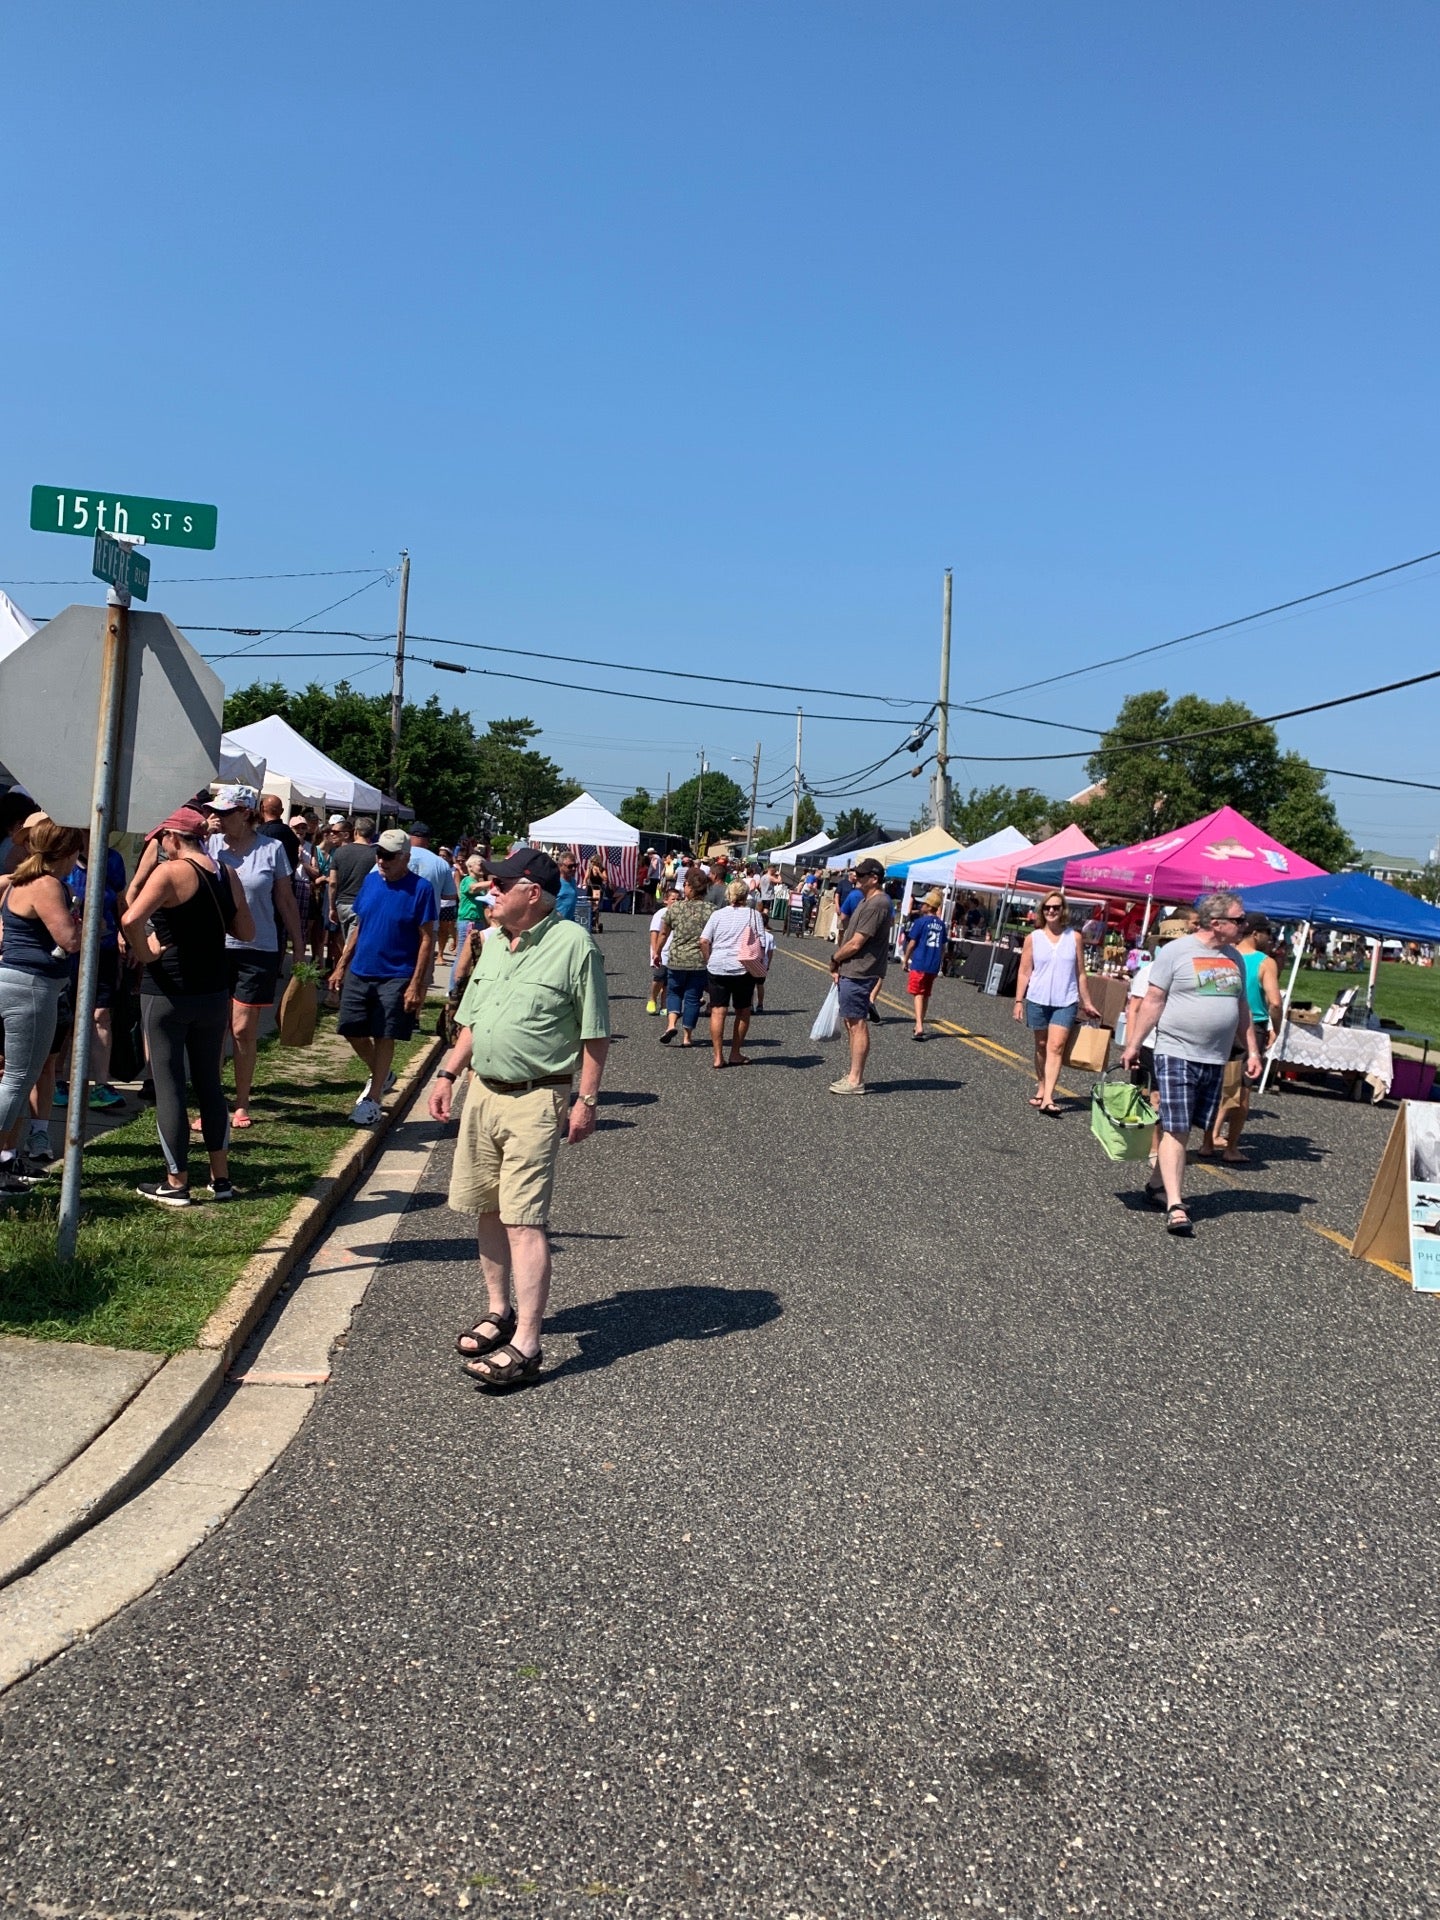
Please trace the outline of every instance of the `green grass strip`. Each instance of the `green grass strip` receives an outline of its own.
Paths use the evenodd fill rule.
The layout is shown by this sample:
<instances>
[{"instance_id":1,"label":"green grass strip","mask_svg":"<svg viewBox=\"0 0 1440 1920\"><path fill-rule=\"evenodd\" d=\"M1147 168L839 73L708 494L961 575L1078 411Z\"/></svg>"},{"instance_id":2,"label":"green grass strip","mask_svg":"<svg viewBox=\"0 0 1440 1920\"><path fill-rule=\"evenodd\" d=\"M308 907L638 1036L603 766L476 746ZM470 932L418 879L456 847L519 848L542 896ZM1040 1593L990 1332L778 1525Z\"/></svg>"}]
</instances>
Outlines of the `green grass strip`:
<instances>
[{"instance_id":1,"label":"green grass strip","mask_svg":"<svg viewBox=\"0 0 1440 1920\"><path fill-rule=\"evenodd\" d=\"M203 1193L208 1163L198 1137L191 1142L190 1175L197 1202L188 1210L168 1211L135 1195L136 1184L163 1178L164 1161L151 1108L90 1143L85 1149L82 1212L76 1260L63 1264L55 1258L59 1173L0 1213L0 1333L173 1354L189 1347L253 1254L273 1235L353 1132L346 1119L366 1075L346 1043L323 1027L312 1048L288 1049L269 1039L260 1048L252 1104L253 1130L231 1134L230 1171L242 1198L216 1205ZM394 1052L397 1075L428 1036L418 1036Z\"/></svg>"}]
</instances>

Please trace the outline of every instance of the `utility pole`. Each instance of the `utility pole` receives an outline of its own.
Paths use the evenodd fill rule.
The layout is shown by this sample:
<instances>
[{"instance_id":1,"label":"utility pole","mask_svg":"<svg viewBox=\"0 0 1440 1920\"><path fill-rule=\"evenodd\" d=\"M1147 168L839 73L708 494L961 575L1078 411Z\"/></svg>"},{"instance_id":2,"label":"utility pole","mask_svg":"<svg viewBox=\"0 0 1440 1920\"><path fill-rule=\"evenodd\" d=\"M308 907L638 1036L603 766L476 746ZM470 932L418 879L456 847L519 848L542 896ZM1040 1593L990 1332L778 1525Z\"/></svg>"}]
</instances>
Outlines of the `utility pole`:
<instances>
[{"instance_id":1,"label":"utility pole","mask_svg":"<svg viewBox=\"0 0 1440 1920\"><path fill-rule=\"evenodd\" d=\"M936 768L932 781L932 809L936 825L948 831L951 812L951 794L948 770L948 729L952 594L952 570L947 568L944 575L940 677L937 722Z\"/></svg>"},{"instance_id":2,"label":"utility pole","mask_svg":"<svg viewBox=\"0 0 1440 1920\"><path fill-rule=\"evenodd\" d=\"M671 788L671 775L667 770L664 800L663 823L663 831L668 839L669 833L670 806Z\"/></svg>"},{"instance_id":3,"label":"utility pole","mask_svg":"<svg viewBox=\"0 0 1440 1920\"><path fill-rule=\"evenodd\" d=\"M397 797L403 692L406 627L410 558L407 550L402 550L400 561L399 592L396 647L392 688L390 721L391 743L389 780L391 794Z\"/></svg>"},{"instance_id":4,"label":"utility pole","mask_svg":"<svg viewBox=\"0 0 1440 1920\"><path fill-rule=\"evenodd\" d=\"M762 743L757 742L754 763L749 814L745 850L745 857L748 862L752 852L754 840Z\"/></svg>"},{"instance_id":5,"label":"utility pole","mask_svg":"<svg viewBox=\"0 0 1440 1920\"><path fill-rule=\"evenodd\" d=\"M803 709L797 706L797 721L794 778L792 807L791 844L798 840L798 821L802 782Z\"/></svg>"},{"instance_id":6,"label":"utility pole","mask_svg":"<svg viewBox=\"0 0 1440 1920\"><path fill-rule=\"evenodd\" d=\"M701 825L701 811L703 796L703 779L706 768L705 752L703 745L699 751L699 774L697 784L694 836L694 850L698 855Z\"/></svg>"}]
</instances>

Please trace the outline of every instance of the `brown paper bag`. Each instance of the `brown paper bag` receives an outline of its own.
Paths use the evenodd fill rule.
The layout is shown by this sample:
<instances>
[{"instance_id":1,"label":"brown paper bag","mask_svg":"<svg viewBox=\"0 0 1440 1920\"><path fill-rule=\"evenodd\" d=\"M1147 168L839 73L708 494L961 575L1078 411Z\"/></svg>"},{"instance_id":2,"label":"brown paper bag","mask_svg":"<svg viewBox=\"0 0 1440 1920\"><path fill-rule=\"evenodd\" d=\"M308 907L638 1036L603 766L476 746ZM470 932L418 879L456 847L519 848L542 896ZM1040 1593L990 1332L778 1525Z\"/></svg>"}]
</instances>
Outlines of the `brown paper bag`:
<instances>
[{"instance_id":1,"label":"brown paper bag","mask_svg":"<svg viewBox=\"0 0 1440 1920\"><path fill-rule=\"evenodd\" d=\"M281 1001L277 1021L280 1044L291 1047L309 1047L314 1041L318 1010L317 989L312 981L292 977L287 985Z\"/></svg>"},{"instance_id":2,"label":"brown paper bag","mask_svg":"<svg viewBox=\"0 0 1440 1920\"><path fill-rule=\"evenodd\" d=\"M1087 1026L1076 1023L1071 1029L1063 1058L1065 1063L1079 1070L1101 1073L1107 1071L1112 1032L1103 1026Z\"/></svg>"}]
</instances>

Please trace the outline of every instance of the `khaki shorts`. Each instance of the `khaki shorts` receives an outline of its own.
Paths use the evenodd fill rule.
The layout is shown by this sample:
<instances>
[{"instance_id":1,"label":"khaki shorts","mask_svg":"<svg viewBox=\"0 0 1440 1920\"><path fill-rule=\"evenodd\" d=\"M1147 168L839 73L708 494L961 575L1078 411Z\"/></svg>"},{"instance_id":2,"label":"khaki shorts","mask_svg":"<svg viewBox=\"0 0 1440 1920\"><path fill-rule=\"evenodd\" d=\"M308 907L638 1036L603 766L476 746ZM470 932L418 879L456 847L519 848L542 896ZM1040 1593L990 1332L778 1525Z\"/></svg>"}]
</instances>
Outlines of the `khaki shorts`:
<instances>
[{"instance_id":1,"label":"khaki shorts","mask_svg":"<svg viewBox=\"0 0 1440 1920\"><path fill-rule=\"evenodd\" d=\"M472 1076L467 1089L449 1187L448 1204L454 1212L478 1214L498 1212L504 1225L545 1227L548 1223L558 1147L568 1122L570 1091L563 1086L537 1088L527 1093L496 1093Z\"/></svg>"}]
</instances>

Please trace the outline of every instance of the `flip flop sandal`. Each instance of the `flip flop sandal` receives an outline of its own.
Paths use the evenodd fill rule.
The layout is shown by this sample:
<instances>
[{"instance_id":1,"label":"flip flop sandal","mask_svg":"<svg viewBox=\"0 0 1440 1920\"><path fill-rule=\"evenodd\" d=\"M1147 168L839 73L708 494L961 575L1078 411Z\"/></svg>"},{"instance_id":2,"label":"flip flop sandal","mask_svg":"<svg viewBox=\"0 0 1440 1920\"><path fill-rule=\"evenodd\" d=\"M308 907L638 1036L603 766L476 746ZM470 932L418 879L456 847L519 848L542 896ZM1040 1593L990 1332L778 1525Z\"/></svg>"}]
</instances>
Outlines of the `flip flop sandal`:
<instances>
[{"instance_id":1,"label":"flip flop sandal","mask_svg":"<svg viewBox=\"0 0 1440 1920\"><path fill-rule=\"evenodd\" d=\"M1166 1212L1165 1226L1167 1233L1181 1237L1189 1237L1192 1231L1192 1223L1186 1207L1180 1202L1167 1207Z\"/></svg>"},{"instance_id":2,"label":"flip flop sandal","mask_svg":"<svg viewBox=\"0 0 1440 1920\"><path fill-rule=\"evenodd\" d=\"M502 1312L489 1312L472 1328L461 1333L455 1341L456 1351L465 1359L482 1357L498 1349L508 1341L515 1331L517 1316L513 1306ZM493 1336L484 1334L481 1329L492 1324L497 1330Z\"/></svg>"},{"instance_id":3,"label":"flip flop sandal","mask_svg":"<svg viewBox=\"0 0 1440 1920\"><path fill-rule=\"evenodd\" d=\"M508 1388L534 1379L538 1376L543 1358L543 1349L530 1356L523 1355L512 1345L506 1343L487 1356L464 1363L463 1370L481 1385L491 1388Z\"/></svg>"}]
</instances>

